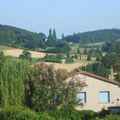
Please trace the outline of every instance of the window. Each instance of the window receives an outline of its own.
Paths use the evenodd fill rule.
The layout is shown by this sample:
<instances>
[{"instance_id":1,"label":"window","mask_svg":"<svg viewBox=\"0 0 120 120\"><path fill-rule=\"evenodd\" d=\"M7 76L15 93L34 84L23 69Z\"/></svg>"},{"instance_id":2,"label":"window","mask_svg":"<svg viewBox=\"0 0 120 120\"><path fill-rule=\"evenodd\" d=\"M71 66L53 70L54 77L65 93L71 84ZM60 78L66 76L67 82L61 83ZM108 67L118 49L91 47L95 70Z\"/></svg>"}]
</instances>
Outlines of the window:
<instances>
[{"instance_id":1,"label":"window","mask_svg":"<svg viewBox=\"0 0 120 120\"><path fill-rule=\"evenodd\" d=\"M77 100L83 103L86 103L86 92L81 92L77 93Z\"/></svg>"},{"instance_id":2,"label":"window","mask_svg":"<svg viewBox=\"0 0 120 120\"><path fill-rule=\"evenodd\" d=\"M100 94L100 103L109 103L110 101L110 92L108 91L100 91L99 96Z\"/></svg>"}]
</instances>

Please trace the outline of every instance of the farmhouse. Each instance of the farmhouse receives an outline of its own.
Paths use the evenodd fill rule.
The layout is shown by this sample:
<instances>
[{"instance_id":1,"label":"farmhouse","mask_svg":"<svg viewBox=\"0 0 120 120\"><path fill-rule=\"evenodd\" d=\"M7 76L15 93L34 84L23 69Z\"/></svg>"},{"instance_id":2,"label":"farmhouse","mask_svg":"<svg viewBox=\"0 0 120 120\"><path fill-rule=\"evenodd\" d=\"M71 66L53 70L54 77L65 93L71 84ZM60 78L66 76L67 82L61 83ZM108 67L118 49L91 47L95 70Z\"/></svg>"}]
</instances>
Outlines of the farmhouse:
<instances>
[{"instance_id":1,"label":"farmhouse","mask_svg":"<svg viewBox=\"0 0 120 120\"><path fill-rule=\"evenodd\" d=\"M109 107L113 107L111 106L115 107L120 106L120 83L116 82L118 81L108 79L103 77L98 76L84 71L80 71L69 75L68 81L70 79L75 80L75 78L80 78L80 80L85 82L88 85L85 87L80 91L78 91L77 95L77 99L80 99L83 104L82 108L79 104L76 108L76 109L83 110L92 110L97 112L102 110L100 109L107 109Z\"/></svg>"}]
</instances>

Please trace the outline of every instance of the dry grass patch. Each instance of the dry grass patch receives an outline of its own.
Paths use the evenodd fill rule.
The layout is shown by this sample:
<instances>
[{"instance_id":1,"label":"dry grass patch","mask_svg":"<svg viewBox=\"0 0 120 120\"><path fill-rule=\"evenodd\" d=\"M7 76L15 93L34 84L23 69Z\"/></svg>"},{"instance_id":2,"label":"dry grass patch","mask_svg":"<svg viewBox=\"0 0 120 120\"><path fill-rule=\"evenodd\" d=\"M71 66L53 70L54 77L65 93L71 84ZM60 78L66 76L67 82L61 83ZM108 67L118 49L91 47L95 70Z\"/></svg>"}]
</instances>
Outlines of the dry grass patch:
<instances>
[{"instance_id":1,"label":"dry grass patch","mask_svg":"<svg viewBox=\"0 0 120 120\"><path fill-rule=\"evenodd\" d=\"M84 66L84 63L83 62L79 63L66 64L58 63L47 62L45 63L49 65L53 64L56 70L57 69L64 69L68 71L69 72L75 69L76 68L83 66Z\"/></svg>"},{"instance_id":2,"label":"dry grass patch","mask_svg":"<svg viewBox=\"0 0 120 120\"><path fill-rule=\"evenodd\" d=\"M6 56L19 57L20 53L21 55L23 50L21 49L14 49L12 50L4 50L4 53ZM42 58L47 54L45 53L32 51L28 51L30 52L32 57L35 58Z\"/></svg>"}]
</instances>

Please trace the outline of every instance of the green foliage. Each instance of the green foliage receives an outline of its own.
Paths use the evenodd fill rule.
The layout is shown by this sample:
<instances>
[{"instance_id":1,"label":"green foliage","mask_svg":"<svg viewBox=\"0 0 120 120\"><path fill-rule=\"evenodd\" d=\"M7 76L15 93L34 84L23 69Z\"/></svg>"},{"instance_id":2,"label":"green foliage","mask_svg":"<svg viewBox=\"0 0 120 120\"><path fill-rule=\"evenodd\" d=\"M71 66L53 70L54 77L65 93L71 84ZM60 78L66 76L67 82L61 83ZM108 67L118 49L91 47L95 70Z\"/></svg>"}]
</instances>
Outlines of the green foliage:
<instances>
[{"instance_id":1,"label":"green foliage","mask_svg":"<svg viewBox=\"0 0 120 120\"><path fill-rule=\"evenodd\" d=\"M26 50L25 49L19 57L21 59L31 60L31 53L28 51Z\"/></svg>"},{"instance_id":2,"label":"green foliage","mask_svg":"<svg viewBox=\"0 0 120 120\"><path fill-rule=\"evenodd\" d=\"M59 70L56 71L53 66L49 66L43 63L42 64L36 65L34 67L34 71L27 83L28 88L26 89L26 93L28 96L27 102L29 102L28 106L29 106L35 110L38 111L44 111L48 109L58 108L59 107L61 108L66 106L70 106L74 105L77 101L76 100L76 94L77 90L79 90L86 85L85 84L85 83L79 80L76 82L75 82L71 80L68 82L65 81L67 76L67 72L64 70L59 69Z\"/></svg>"},{"instance_id":3,"label":"green foliage","mask_svg":"<svg viewBox=\"0 0 120 120\"><path fill-rule=\"evenodd\" d=\"M120 41L107 41L102 48L103 51L108 52L120 53Z\"/></svg>"},{"instance_id":4,"label":"green foliage","mask_svg":"<svg viewBox=\"0 0 120 120\"><path fill-rule=\"evenodd\" d=\"M61 50L58 48L47 48L46 53L55 53L56 54L61 53Z\"/></svg>"},{"instance_id":5,"label":"green foliage","mask_svg":"<svg viewBox=\"0 0 120 120\"><path fill-rule=\"evenodd\" d=\"M97 63L89 64L85 67L82 67L82 69L88 71L88 72L96 74L107 78L109 77L110 69L112 65L113 68L115 73L116 71L117 75L115 75L116 80L119 80L120 79L119 75L120 71L120 53L108 53L104 56L103 56L99 53L96 59L98 61Z\"/></svg>"},{"instance_id":6,"label":"green foliage","mask_svg":"<svg viewBox=\"0 0 120 120\"><path fill-rule=\"evenodd\" d=\"M17 107L13 107L9 108L5 108L1 110L0 111L0 120L54 120L54 118L52 118L46 113L41 113L37 114L36 112L32 111L31 110L27 108Z\"/></svg>"},{"instance_id":7,"label":"green foliage","mask_svg":"<svg viewBox=\"0 0 120 120\"><path fill-rule=\"evenodd\" d=\"M56 40L56 45L54 47L50 48L49 48L45 51L48 53L66 53L70 52L71 49L69 45L66 41L62 40L58 40L57 42Z\"/></svg>"},{"instance_id":8,"label":"green foliage","mask_svg":"<svg viewBox=\"0 0 120 120\"><path fill-rule=\"evenodd\" d=\"M91 59L91 55L89 53L87 56L87 60L90 61Z\"/></svg>"},{"instance_id":9,"label":"green foliage","mask_svg":"<svg viewBox=\"0 0 120 120\"><path fill-rule=\"evenodd\" d=\"M20 62L13 60L12 59L8 57L0 56L0 106L3 107L11 106L16 105L16 106L18 105L22 105L24 102L25 93L24 88L25 86L24 85L25 79L27 79L29 72L29 67L27 63L26 65L26 63L22 61Z\"/></svg>"},{"instance_id":10,"label":"green foliage","mask_svg":"<svg viewBox=\"0 0 120 120\"><path fill-rule=\"evenodd\" d=\"M114 70L114 71L119 72L120 72L120 53L114 54L109 53L107 54L103 57L102 56L102 60L101 61L105 68L110 69L112 65Z\"/></svg>"},{"instance_id":11,"label":"green foliage","mask_svg":"<svg viewBox=\"0 0 120 120\"><path fill-rule=\"evenodd\" d=\"M97 63L91 63L93 64L89 64L86 66L81 67L82 70L95 74L101 76L108 78L109 76L109 70L104 67L103 64Z\"/></svg>"},{"instance_id":12,"label":"green foliage","mask_svg":"<svg viewBox=\"0 0 120 120\"><path fill-rule=\"evenodd\" d=\"M0 52L0 57L4 56L4 53L1 49Z\"/></svg>"},{"instance_id":13,"label":"green foliage","mask_svg":"<svg viewBox=\"0 0 120 120\"><path fill-rule=\"evenodd\" d=\"M103 116L100 118L99 119L99 114L96 113L90 110L86 110L80 111L73 109L75 108L68 107L70 108L58 109L52 109L45 112L41 112L37 113L27 108L21 107L10 107L8 108L2 108L0 111L0 120L118 120L120 119L120 115L111 115Z\"/></svg>"},{"instance_id":14,"label":"green foliage","mask_svg":"<svg viewBox=\"0 0 120 120\"><path fill-rule=\"evenodd\" d=\"M47 46L50 47L55 47L56 46L57 38L55 29L53 29L53 33L51 29L49 29L49 34L47 40Z\"/></svg>"},{"instance_id":15,"label":"green foliage","mask_svg":"<svg viewBox=\"0 0 120 120\"><path fill-rule=\"evenodd\" d=\"M66 63L73 63L74 62L73 57L72 58L68 52L66 55L67 59L66 57Z\"/></svg>"},{"instance_id":16,"label":"green foliage","mask_svg":"<svg viewBox=\"0 0 120 120\"><path fill-rule=\"evenodd\" d=\"M32 49L40 47L41 48L46 48L46 44L45 42L46 36L42 33L35 33L31 32L21 29L5 25L0 25L0 44L9 45L22 48L27 48Z\"/></svg>"},{"instance_id":17,"label":"green foliage","mask_svg":"<svg viewBox=\"0 0 120 120\"><path fill-rule=\"evenodd\" d=\"M78 55L76 53L74 57L76 59L78 59Z\"/></svg>"},{"instance_id":18,"label":"green foliage","mask_svg":"<svg viewBox=\"0 0 120 120\"><path fill-rule=\"evenodd\" d=\"M63 109L53 110L49 111L49 114L50 116L55 118L55 120L91 120L95 118L96 117L96 113L90 110L86 110L82 111L75 110L75 108L66 108L68 109L65 108Z\"/></svg>"},{"instance_id":19,"label":"green foliage","mask_svg":"<svg viewBox=\"0 0 120 120\"><path fill-rule=\"evenodd\" d=\"M105 117L100 119L101 118L97 118L94 120L120 120L120 115L109 115Z\"/></svg>"},{"instance_id":20,"label":"green foliage","mask_svg":"<svg viewBox=\"0 0 120 120\"><path fill-rule=\"evenodd\" d=\"M57 40L56 32L54 28L53 31L53 40L55 44Z\"/></svg>"},{"instance_id":21,"label":"green foliage","mask_svg":"<svg viewBox=\"0 0 120 120\"><path fill-rule=\"evenodd\" d=\"M54 47L56 43L55 38L54 39L53 38L53 34L51 29L49 29L49 34L47 40L47 46L50 47ZM55 33L54 32L54 37L55 37Z\"/></svg>"},{"instance_id":22,"label":"green foliage","mask_svg":"<svg viewBox=\"0 0 120 120\"><path fill-rule=\"evenodd\" d=\"M92 44L99 42L112 41L116 40L120 38L120 30L118 29L106 29L102 30L92 31L90 32L78 33L71 35L65 37L65 40L69 42L81 43L79 44L83 45L82 44L94 43Z\"/></svg>"},{"instance_id":23,"label":"green foliage","mask_svg":"<svg viewBox=\"0 0 120 120\"><path fill-rule=\"evenodd\" d=\"M86 48L84 50L84 55L87 55L87 51L88 52Z\"/></svg>"},{"instance_id":24,"label":"green foliage","mask_svg":"<svg viewBox=\"0 0 120 120\"><path fill-rule=\"evenodd\" d=\"M115 75L115 79L119 82L120 82L120 72L119 72Z\"/></svg>"},{"instance_id":25,"label":"green foliage","mask_svg":"<svg viewBox=\"0 0 120 120\"><path fill-rule=\"evenodd\" d=\"M50 55L46 55L43 60L46 62L52 62L61 63L62 58L61 57L61 56Z\"/></svg>"}]
</instances>

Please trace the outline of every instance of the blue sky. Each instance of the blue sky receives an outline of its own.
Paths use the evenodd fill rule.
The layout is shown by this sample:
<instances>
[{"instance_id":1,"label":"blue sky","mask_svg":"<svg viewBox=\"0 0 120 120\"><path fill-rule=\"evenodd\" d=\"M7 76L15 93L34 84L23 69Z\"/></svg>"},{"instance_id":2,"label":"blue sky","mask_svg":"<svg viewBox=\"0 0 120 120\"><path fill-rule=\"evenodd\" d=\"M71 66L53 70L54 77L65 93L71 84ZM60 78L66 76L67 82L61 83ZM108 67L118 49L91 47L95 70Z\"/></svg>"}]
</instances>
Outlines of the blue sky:
<instances>
[{"instance_id":1,"label":"blue sky","mask_svg":"<svg viewBox=\"0 0 120 120\"><path fill-rule=\"evenodd\" d=\"M49 28L55 28L58 36L60 37L63 32L66 35L71 34L75 32L81 32L93 30L108 28L112 28L115 27L120 28L120 0L0 0L0 24L5 24L14 26L26 29L31 31L38 32L42 32L46 34L47 36Z\"/></svg>"}]
</instances>

